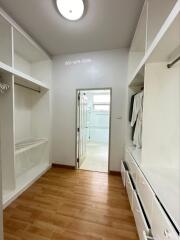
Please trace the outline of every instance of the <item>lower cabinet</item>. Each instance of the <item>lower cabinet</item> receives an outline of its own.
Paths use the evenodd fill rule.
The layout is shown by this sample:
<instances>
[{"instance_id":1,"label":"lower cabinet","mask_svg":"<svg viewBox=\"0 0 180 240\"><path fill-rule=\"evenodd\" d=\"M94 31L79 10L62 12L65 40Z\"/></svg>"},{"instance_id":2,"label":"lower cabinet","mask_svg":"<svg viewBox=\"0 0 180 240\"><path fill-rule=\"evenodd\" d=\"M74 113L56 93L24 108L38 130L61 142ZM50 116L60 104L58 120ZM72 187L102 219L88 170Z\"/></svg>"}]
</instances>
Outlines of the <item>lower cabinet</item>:
<instances>
[{"instance_id":1,"label":"lower cabinet","mask_svg":"<svg viewBox=\"0 0 180 240\"><path fill-rule=\"evenodd\" d=\"M125 185L126 187L126 172L127 172L125 168L124 162L122 160L121 165L121 174L124 187Z\"/></svg>"},{"instance_id":2,"label":"lower cabinet","mask_svg":"<svg viewBox=\"0 0 180 240\"><path fill-rule=\"evenodd\" d=\"M166 214L166 213L157 198L153 190L148 182L145 177L140 168L133 159L130 153L126 152L126 163L122 162L121 171L122 176L124 185L126 188L127 193L132 211L133 211L134 216L139 237L140 240L180 240L180 237L176 231L173 225Z\"/></svg>"},{"instance_id":3,"label":"lower cabinet","mask_svg":"<svg viewBox=\"0 0 180 240\"><path fill-rule=\"evenodd\" d=\"M153 237L148 236L145 231L144 233L143 231L143 240L154 240Z\"/></svg>"},{"instance_id":4,"label":"lower cabinet","mask_svg":"<svg viewBox=\"0 0 180 240\"><path fill-rule=\"evenodd\" d=\"M152 222L152 232L155 240L178 240L180 239L174 228L171 223L157 199L155 199L153 203L153 212L152 217L153 215Z\"/></svg>"},{"instance_id":5,"label":"lower cabinet","mask_svg":"<svg viewBox=\"0 0 180 240\"><path fill-rule=\"evenodd\" d=\"M146 211L146 214L148 218L149 223L151 224L152 222L152 205L155 198L155 195L146 179L145 178L143 174L140 169L137 169L137 177L136 175L137 181L137 192L141 200L143 206Z\"/></svg>"},{"instance_id":6,"label":"lower cabinet","mask_svg":"<svg viewBox=\"0 0 180 240\"><path fill-rule=\"evenodd\" d=\"M127 170L126 173L126 188L130 204L132 211L133 209L133 197L134 189L131 181L130 176Z\"/></svg>"}]
</instances>

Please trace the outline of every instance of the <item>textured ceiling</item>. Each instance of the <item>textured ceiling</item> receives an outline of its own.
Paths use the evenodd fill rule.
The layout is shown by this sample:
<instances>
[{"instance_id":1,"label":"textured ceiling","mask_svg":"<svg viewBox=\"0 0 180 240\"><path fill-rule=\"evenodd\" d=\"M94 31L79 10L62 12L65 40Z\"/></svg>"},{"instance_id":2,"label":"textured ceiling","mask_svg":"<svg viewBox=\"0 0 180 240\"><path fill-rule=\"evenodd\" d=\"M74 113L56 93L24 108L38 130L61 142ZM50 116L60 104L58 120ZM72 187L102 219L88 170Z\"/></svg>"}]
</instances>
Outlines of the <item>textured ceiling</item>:
<instances>
[{"instance_id":1,"label":"textured ceiling","mask_svg":"<svg viewBox=\"0 0 180 240\"><path fill-rule=\"evenodd\" d=\"M56 8L55 0L0 0L0 6L26 31L51 55L67 54L102 50L106 50L129 47L138 19L144 0L85 0L86 8L86 14L82 19L76 22L70 22L62 18Z\"/></svg>"}]
</instances>

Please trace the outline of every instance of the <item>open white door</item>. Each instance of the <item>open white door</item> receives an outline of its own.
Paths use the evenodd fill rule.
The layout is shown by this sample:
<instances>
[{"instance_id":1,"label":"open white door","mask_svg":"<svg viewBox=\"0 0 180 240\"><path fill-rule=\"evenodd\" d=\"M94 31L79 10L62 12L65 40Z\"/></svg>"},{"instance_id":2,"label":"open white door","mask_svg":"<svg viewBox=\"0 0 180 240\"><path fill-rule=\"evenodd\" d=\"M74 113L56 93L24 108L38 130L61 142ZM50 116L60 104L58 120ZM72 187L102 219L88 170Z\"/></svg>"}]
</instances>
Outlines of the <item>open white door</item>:
<instances>
[{"instance_id":1,"label":"open white door","mask_svg":"<svg viewBox=\"0 0 180 240\"><path fill-rule=\"evenodd\" d=\"M79 91L78 94L77 114L77 160L78 167L79 169L86 157L86 146L87 128L87 97L85 92Z\"/></svg>"}]
</instances>

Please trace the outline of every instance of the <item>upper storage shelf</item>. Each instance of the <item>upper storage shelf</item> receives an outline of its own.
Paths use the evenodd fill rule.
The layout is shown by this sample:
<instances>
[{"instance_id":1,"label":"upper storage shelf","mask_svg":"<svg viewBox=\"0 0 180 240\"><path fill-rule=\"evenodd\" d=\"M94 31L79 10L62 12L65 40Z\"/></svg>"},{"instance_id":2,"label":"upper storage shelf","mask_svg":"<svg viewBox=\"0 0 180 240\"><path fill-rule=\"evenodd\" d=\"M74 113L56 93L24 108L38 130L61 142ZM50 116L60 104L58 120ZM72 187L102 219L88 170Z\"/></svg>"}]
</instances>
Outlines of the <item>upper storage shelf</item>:
<instances>
[{"instance_id":1,"label":"upper storage shelf","mask_svg":"<svg viewBox=\"0 0 180 240\"><path fill-rule=\"evenodd\" d=\"M142 60L145 54L146 48L146 30L147 12L147 1L145 1L142 12L140 16L136 31L131 45L129 56L129 75L131 79L131 75L135 70L138 66Z\"/></svg>"},{"instance_id":2,"label":"upper storage shelf","mask_svg":"<svg viewBox=\"0 0 180 240\"><path fill-rule=\"evenodd\" d=\"M148 60L148 62L166 62L174 60L174 58L178 57L180 54L180 14L178 14L178 15L173 22L161 39L155 48Z\"/></svg>"},{"instance_id":3,"label":"upper storage shelf","mask_svg":"<svg viewBox=\"0 0 180 240\"><path fill-rule=\"evenodd\" d=\"M42 49L33 41L31 37L26 34L0 7L0 68L1 70L14 74L15 78L15 81L23 85L28 85L32 86L33 85L37 88L49 89L51 78L51 60L47 53Z\"/></svg>"},{"instance_id":4,"label":"upper storage shelf","mask_svg":"<svg viewBox=\"0 0 180 240\"><path fill-rule=\"evenodd\" d=\"M44 83L49 84L51 77L51 62L48 57L47 54L32 41L24 36L18 31L15 28L13 32L14 44L14 69L16 70L16 74L18 70L19 71L27 75Z\"/></svg>"},{"instance_id":5,"label":"upper storage shelf","mask_svg":"<svg viewBox=\"0 0 180 240\"><path fill-rule=\"evenodd\" d=\"M169 15L173 8L177 0L163 0L163 3L162 0L149 0L148 3L148 10L147 29L147 47L148 49L151 45L154 39L158 33L166 19Z\"/></svg>"},{"instance_id":6,"label":"upper storage shelf","mask_svg":"<svg viewBox=\"0 0 180 240\"><path fill-rule=\"evenodd\" d=\"M129 84L135 83L135 78L138 73L149 59L149 58L155 51L156 47L163 37L168 30L174 22L180 10L180 0L164 0L162 4L162 0L146 0L143 8L137 28L131 46L129 56ZM172 39L171 49L174 42ZM170 36L173 38L174 35ZM161 52L164 50L160 50Z\"/></svg>"},{"instance_id":7,"label":"upper storage shelf","mask_svg":"<svg viewBox=\"0 0 180 240\"><path fill-rule=\"evenodd\" d=\"M0 61L4 64L11 66L12 66L12 43L11 30L11 26L1 15L0 17L0 50Z\"/></svg>"}]
</instances>

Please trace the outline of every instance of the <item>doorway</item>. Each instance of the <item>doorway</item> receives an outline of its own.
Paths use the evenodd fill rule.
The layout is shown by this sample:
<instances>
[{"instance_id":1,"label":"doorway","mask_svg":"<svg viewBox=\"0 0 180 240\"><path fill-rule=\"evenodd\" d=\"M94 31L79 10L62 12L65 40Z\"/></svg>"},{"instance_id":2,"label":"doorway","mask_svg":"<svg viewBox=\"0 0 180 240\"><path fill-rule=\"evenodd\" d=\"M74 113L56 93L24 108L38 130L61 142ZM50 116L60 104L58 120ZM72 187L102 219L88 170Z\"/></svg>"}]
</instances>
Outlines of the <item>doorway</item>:
<instances>
[{"instance_id":1,"label":"doorway","mask_svg":"<svg viewBox=\"0 0 180 240\"><path fill-rule=\"evenodd\" d=\"M104 172L109 172L110 133L111 105L111 99L112 91L109 87L109 89L87 89L77 90L76 125L77 132L76 137L76 167L77 169L93 171Z\"/></svg>"}]
</instances>

